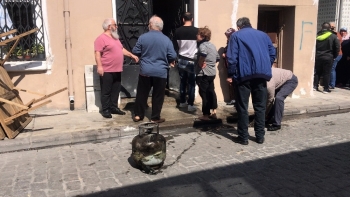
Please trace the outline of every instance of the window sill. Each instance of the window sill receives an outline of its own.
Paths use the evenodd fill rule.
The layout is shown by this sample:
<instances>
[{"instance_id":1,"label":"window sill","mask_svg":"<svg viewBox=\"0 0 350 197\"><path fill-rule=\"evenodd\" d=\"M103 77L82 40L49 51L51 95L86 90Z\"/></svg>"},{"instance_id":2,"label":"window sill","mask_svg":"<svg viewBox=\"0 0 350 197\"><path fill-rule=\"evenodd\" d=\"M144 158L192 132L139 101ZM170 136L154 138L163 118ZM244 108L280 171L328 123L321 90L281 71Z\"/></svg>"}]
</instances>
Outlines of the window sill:
<instances>
[{"instance_id":1,"label":"window sill","mask_svg":"<svg viewBox=\"0 0 350 197\"><path fill-rule=\"evenodd\" d=\"M5 68L7 72L27 72L42 71L46 71L51 70L51 65L46 61L10 61L12 62L7 62L4 64L4 68Z\"/></svg>"}]
</instances>

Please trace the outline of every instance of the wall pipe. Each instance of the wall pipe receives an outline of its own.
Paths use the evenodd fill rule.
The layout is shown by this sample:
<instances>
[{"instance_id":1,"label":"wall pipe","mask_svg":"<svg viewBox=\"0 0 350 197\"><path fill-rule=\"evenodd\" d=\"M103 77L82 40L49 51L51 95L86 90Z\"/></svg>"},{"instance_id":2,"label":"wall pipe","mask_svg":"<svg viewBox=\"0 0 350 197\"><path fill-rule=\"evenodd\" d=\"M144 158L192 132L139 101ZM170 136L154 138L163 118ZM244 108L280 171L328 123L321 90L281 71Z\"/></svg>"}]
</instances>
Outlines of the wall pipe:
<instances>
[{"instance_id":1,"label":"wall pipe","mask_svg":"<svg viewBox=\"0 0 350 197\"><path fill-rule=\"evenodd\" d=\"M65 41L66 53L67 63L68 83L69 100L70 106L70 110L74 110L74 93L73 76L72 59L71 44L70 25L70 17L69 4L69 0L64 0L64 8L63 15L64 13L65 31Z\"/></svg>"}]
</instances>

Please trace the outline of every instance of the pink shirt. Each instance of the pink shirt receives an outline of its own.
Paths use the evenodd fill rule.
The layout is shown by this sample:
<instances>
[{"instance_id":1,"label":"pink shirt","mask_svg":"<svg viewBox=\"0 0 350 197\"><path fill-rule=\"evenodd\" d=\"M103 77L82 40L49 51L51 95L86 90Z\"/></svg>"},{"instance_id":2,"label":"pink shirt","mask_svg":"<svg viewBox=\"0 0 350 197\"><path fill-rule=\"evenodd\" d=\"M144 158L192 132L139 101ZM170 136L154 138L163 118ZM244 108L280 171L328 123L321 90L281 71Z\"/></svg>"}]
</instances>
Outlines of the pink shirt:
<instances>
[{"instance_id":1,"label":"pink shirt","mask_svg":"<svg viewBox=\"0 0 350 197\"><path fill-rule=\"evenodd\" d=\"M104 72L122 72L123 70L123 64L124 58L123 51L123 47L119 39L115 39L111 37L110 37L103 33L99 36L97 38L94 43L94 50L97 51L101 52L101 61Z\"/></svg>"}]
</instances>

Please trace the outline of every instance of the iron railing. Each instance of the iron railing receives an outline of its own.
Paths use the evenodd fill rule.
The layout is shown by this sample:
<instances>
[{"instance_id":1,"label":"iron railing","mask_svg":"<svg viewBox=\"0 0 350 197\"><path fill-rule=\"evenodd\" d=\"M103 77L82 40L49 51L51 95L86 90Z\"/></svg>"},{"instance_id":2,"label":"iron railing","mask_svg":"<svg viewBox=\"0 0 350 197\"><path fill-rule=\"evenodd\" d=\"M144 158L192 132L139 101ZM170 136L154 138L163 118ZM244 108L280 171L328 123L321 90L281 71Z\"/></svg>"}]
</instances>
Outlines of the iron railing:
<instances>
[{"instance_id":1,"label":"iron railing","mask_svg":"<svg viewBox=\"0 0 350 197\"><path fill-rule=\"evenodd\" d=\"M4 33L13 29L17 29L19 35L20 34L35 28L38 28L38 31L22 38L16 48L12 53L9 61L45 60L45 49L43 20L42 7L42 0L0 0L0 33ZM7 50L11 45L10 46L2 47L1 50L1 55L6 54ZM24 56L25 55L30 58L25 60ZM11 35L5 38L6 39L16 35Z\"/></svg>"}]
</instances>

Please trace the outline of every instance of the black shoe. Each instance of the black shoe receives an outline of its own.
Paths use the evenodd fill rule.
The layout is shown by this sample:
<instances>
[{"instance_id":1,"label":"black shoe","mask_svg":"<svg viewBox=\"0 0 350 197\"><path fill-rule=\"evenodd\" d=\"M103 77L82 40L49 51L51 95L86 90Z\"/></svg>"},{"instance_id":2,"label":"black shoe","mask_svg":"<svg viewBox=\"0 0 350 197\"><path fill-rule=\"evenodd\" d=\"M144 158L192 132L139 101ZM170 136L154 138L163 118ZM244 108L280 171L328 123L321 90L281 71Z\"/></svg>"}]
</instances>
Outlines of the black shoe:
<instances>
[{"instance_id":1,"label":"black shoe","mask_svg":"<svg viewBox=\"0 0 350 197\"><path fill-rule=\"evenodd\" d=\"M322 92L325 94L331 93L332 92L328 89L326 89Z\"/></svg>"},{"instance_id":2,"label":"black shoe","mask_svg":"<svg viewBox=\"0 0 350 197\"><path fill-rule=\"evenodd\" d=\"M263 144L264 142L264 137L260 138L256 138L256 142L259 144Z\"/></svg>"},{"instance_id":3,"label":"black shoe","mask_svg":"<svg viewBox=\"0 0 350 197\"><path fill-rule=\"evenodd\" d=\"M335 87L331 86L330 85L329 89L335 89Z\"/></svg>"},{"instance_id":4,"label":"black shoe","mask_svg":"<svg viewBox=\"0 0 350 197\"><path fill-rule=\"evenodd\" d=\"M281 129L281 126L279 125L272 125L266 129L269 131L276 131Z\"/></svg>"},{"instance_id":5,"label":"black shoe","mask_svg":"<svg viewBox=\"0 0 350 197\"><path fill-rule=\"evenodd\" d=\"M242 145L248 145L248 140L244 140L239 136L237 137L233 137L233 139L232 140L236 143L238 143Z\"/></svg>"},{"instance_id":6,"label":"black shoe","mask_svg":"<svg viewBox=\"0 0 350 197\"><path fill-rule=\"evenodd\" d=\"M101 112L101 115L105 118L112 118L112 116L109 110L105 110Z\"/></svg>"},{"instance_id":7,"label":"black shoe","mask_svg":"<svg viewBox=\"0 0 350 197\"><path fill-rule=\"evenodd\" d=\"M112 108L111 110L111 114L125 115L126 113L118 108Z\"/></svg>"},{"instance_id":8,"label":"black shoe","mask_svg":"<svg viewBox=\"0 0 350 197\"><path fill-rule=\"evenodd\" d=\"M157 120L151 120L152 123L160 123L165 122L165 119L163 118L161 118Z\"/></svg>"}]
</instances>

